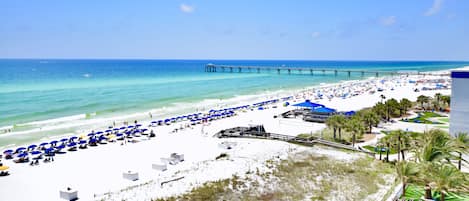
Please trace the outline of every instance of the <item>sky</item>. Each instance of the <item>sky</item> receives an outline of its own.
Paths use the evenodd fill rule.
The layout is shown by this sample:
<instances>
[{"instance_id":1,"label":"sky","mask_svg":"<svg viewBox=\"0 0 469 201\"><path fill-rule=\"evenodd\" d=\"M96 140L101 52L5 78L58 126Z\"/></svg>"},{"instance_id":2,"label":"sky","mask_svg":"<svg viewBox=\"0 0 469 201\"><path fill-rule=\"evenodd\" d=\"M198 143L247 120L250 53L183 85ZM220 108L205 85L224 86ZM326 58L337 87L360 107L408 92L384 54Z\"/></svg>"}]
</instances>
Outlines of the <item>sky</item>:
<instances>
[{"instance_id":1,"label":"sky","mask_svg":"<svg viewBox=\"0 0 469 201\"><path fill-rule=\"evenodd\" d=\"M127 59L256 59L297 60L450 60L469 61L469 0L397 0L387 1L365 0L297 0L293 1L281 0L192 1L164 0L77 0L73 1L53 0L0 0L0 58L88 58Z\"/></svg>"}]
</instances>

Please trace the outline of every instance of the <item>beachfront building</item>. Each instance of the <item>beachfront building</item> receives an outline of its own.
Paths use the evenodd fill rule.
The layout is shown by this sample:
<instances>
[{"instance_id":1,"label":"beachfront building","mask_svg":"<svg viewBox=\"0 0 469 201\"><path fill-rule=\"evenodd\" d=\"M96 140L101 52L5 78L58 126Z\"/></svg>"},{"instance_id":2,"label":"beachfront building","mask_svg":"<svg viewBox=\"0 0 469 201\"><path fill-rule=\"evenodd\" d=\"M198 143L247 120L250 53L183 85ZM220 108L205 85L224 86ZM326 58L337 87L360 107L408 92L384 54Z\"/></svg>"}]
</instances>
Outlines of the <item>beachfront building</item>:
<instances>
[{"instance_id":1,"label":"beachfront building","mask_svg":"<svg viewBox=\"0 0 469 201\"><path fill-rule=\"evenodd\" d=\"M452 83L451 101L450 122L450 134L454 135L459 132L469 132L469 125L468 121L469 117L469 71L454 71L451 73Z\"/></svg>"}]
</instances>

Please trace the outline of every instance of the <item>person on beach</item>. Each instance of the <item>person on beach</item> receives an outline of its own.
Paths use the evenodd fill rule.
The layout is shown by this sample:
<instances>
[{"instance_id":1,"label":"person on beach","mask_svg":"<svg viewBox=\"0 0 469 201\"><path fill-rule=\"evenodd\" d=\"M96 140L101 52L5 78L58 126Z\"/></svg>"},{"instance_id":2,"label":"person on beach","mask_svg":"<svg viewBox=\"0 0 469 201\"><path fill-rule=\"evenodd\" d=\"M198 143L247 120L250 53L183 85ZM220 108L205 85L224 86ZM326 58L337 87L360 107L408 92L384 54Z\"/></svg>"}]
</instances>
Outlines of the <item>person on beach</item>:
<instances>
[{"instance_id":1,"label":"person on beach","mask_svg":"<svg viewBox=\"0 0 469 201\"><path fill-rule=\"evenodd\" d=\"M152 113L150 111L149 114L150 119L152 119Z\"/></svg>"}]
</instances>

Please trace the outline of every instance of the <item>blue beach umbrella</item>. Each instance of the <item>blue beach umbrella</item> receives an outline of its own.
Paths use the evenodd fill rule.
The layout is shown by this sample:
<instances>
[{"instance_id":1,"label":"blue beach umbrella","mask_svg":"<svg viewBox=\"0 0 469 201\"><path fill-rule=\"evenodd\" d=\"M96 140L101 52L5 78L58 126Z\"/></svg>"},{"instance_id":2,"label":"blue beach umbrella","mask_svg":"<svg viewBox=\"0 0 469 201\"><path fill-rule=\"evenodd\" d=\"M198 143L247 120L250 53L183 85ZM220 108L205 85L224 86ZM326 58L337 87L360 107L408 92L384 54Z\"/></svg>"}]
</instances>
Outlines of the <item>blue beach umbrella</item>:
<instances>
[{"instance_id":1,"label":"blue beach umbrella","mask_svg":"<svg viewBox=\"0 0 469 201\"><path fill-rule=\"evenodd\" d=\"M54 148L58 149L62 149L65 148L65 145L64 146L63 144Z\"/></svg>"},{"instance_id":2,"label":"blue beach umbrella","mask_svg":"<svg viewBox=\"0 0 469 201\"><path fill-rule=\"evenodd\" d=\"M25 150L27 149L24 147L20 147L16 149L16 152L19 152Z\"/></svg>"},{"instance_id":3,"label":"blue beach umbrella","mask_svg":"<svg viewBox=\"0 0 469 201\"><path fill-rule=\"evenodd\" d=\"M102 131L98 131L98 132L95 133L97 134L102 134L103 132Z\"/></svg>"},{"instance_id":4,"label":"blue beach umbrella","mask_svg":"<svg viewBox=\"0 0 469 201\"><path fill-rule=\"evenodd\" d=\"M135 127L131 125L126 128L133 128Z\"/></svg>"},{"instance_id":5,"label":"blue beach umbrella","mask_svg":"<svg viewBox=\"0 0 469 201\"><path fill-rule=\"evenodd\" d=\"M78 139L78 137L74 136L72 137L68 140L72 141L76 139Z\"/></svg>"},{"instance_id":6,"label":"blue beach umbrella","mask_svg":"<svg viewBox=\"0 0 469 201\"><path fill-rule=\"evenodd\" d=\"M17 155L18 158L22 158L28 156L28 154L26 153L22 153Z\"/></svg>"},{"instance_id":7,"label":"blue beach umbrella","mask_svg":"<svg viewBox=\"0 0 469 201\"><path fill-rule=\"evenodd\" d=\"M121 133L116 134L117 137L123 136L123 134Z\"/></svg>"},{"instance_id":8,"label":"blue beach umbrella","mask_svg":"<svg viewBox=\"0 0 469 201\"><path fill-rule=\"evenodd\" d=\"M34 155L42 154L42 152L38 151L32 151L31 154Z\"/></svg>"},{"instance_id":9,"label":"blue beach umbrella","mask_svg":"<svg viewBox=\"0 0 469 201\"><path fill-rule=\"evenodd\" d=\"M90 133L86 135L90 137L96 135L94 133Z\"/></svg>"},{"instance_id":10,"label":"blue beach umbrella","mask_svg":"<svg viewBox=\"0 0 469 201\"><path fill-rule=\"evenodd\" d=\"M86 140L81 140L80 139L79 144L85 144L86 142Z\"/></svg>"},{"instance_id":11,"label":"blue beach umbrella","mask_svg":"<svg viewBox=\"0 0 469 201\"><path fill-rule=\"evenodd\" d=\"M54 140L49 143L51 144L55 144L59 141L56 140Z\"/></svg>"},{"instance_id":12,"label":"blue beach umbrella","mask_svg":"<svg viewBox=\"0 0 469 201\"><path fill-rule=\"evenodd\" d=\"M52 148L48 148L44 150L46 151L44 152L48 153L54 151L54 149Z\"/></svg>"},{"instance_id":13,"label":"blue beach umbrella","mask_svg":"<svg viewBox=\"0 0 469 201\"><path fill-rule=\"evenodd\" d=\"M13 150L9 149L10 150L6 150L2 153L6 154L7 153L11 153L9 154L13 153Z\"/></svg>"},{"instance_id":14,"label":"blue beach umbrella","mask_svg":"<svg viewBox=\"0 0 469 201\"><path fill-rule=\"evenodd\" d=\"M157 121L153 121L150 123L157 123Z\"/></svg>"},{"instance_id":15,"label":"blue beach umbrella","mask_svg":"<svg viewBox=\"0 0 469 201\"><path fill-rule=\"evenodd\" d=\"M48 145L50 143L44 142L42 143L38 146L42 146L40 147Z\"/></svg>"},{"instance_id":16,"label":"blue beach umbrella","mask_svg":"<svg viewBox=\"0 0 469 201\"><path fill-rule=\"evenodd\" d=\"M116 131L120 129L119 128L115 128L112 130Z\"/></svg>"},{"instance_id":17,"label":"blue beach umbrella","mask_svg":"<svg viewBox=\"0 0 469 201\"><path fill-rule=\"evenodd\" d=\"M122 130L126 129L126 127L120 127L120 130Z\"/></svg>"},{"instance_id":18,"label":"blue beach umbrella","mask_svg":"<svg viewBox=\"0 0 469 201\"><path fill-rule=\"evenodd\" d=\"M30 145L29 144L28 149L32 149L37 147L37 145L36 145L32 144L34 145Z\"/></svg>"},{"instance_id":19,"label":"blue beach umbrella","mask_svg":"<svg viewBox=\"0 0 469 201\"><path fill-rule=\"evenodd\" d=\"M71 142L73 143L70 143L66 146L70 147L73 147L77 145L75 142Z\"/></svg>"},{"instance_id":20,"label":"blue beach umbrella","mask_svg":"<svg viewBox=\"0 0 469 201\"><path fill-rule=\"evenodd\" d=\"M142 124L137 124L134 126L138 127L142 126Z\"/></svg>"},{"instance_id":21,"label":"blue beach umbrella","mask_svg":"<svg viewBox=\"0 0 469 201\"><path fill-rule=\"evenodd\" d=\"M61 142L65 142L69 140L66 138L64 138L59 141Z\"/></svg>"}]
</instances>

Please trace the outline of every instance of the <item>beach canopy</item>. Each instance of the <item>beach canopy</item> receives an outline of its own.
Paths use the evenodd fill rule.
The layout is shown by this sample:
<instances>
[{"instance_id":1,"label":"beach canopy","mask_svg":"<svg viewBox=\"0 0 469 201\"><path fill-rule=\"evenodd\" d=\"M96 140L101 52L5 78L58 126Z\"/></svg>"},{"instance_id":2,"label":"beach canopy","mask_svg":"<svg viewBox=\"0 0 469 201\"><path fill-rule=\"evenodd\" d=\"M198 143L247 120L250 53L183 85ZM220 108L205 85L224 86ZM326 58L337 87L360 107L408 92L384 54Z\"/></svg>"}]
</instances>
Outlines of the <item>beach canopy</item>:
<instances>
[{"instance_id":1,"label":"beach canopy","mask_svg":"<svg viewBox=\"0 0 469 201\"><path fill-rule=\"evenodd\" d=\"M86 140L81 140L80 139L79 144L85 144L86 142Z\"/></svg>"},{"instance_id":2,"label":"beach canopy","mask_svg":"<svg viewBox=\"0 0 469 201\"><path fill-rule=\"evenodd\" d=\"M354 111L347 111L349 112L345 112L344 115L349 116L355 115L357 113Z\"/></svg>"},{"instance_id":3,"label":"beach canopy","mask_svg":"<svg viewBox=\"0 0 469 201\"><path fill-rule=\"evenodd\" d=\"M112 130L116 131L120 129L119 128L115 128Z\"/></svg>"},{"instance_id":4,"label":"beach canopy","mask_svg":"<svg viewBox=\"0 0 469 201\"><path fill-rule=\"evenodd\" d=\"M64 138L59 141L64 142L68 141L68 139L66 138Z\"/></svg>"},{"instance_id":5,"label":"beach canopy","mask_svg":"<svg viewBox=\"0 0 469 201\"><path fill-rule=\"evenodd\" d=\"M34 145L30 145L29 144L28 149L31 149L37 147L37 145L36 145L32 144Z\"/></svg>"},{"instance_id":6,"label":"beach canopy","mask_svg":"<svg viewBox=\"0 0 469 201\"><path fill-rule=\"evenodd\" d=\"M49 144L50 143L45 142L43 143L42 143L38 146L45 146Z\"/></svg>"},{"instance_id":7,"label":"beach canopy","mask_svg":"<svg viewBox=\"0 0 469 201\"><path fill-rule=\"evenodd\" d=\"M56 140L54 140L49 143L51 144L55 144L59 141Z\"/></svg>"},{"instance_id":8,"label":"beach canopy","mask_svg":"<svg viewBox=\"0 0 469 201\"><path fill-rule=\"evenodd\" d=\"M69 139L72 140L72 141L78 138L79 137L74 136Z\"/></svg>"},{"instance_id":9,"label":"beach canopy","mask_svg":"<svg viewBox=\"0 0 469 201\"><path fill-rule=\"evenodd\" d=\"M303 102L292 105L298 107L314 108L321 107L325 107L324 105L311 102L310 100L306 100Z\"/></svg>"},{"instance_id":10,"label":"beach canopy","mask_svg":"<svg viewBox=\"0 0 469 201\"><path fill-rule=\"evenodd\" d=\"M126 127L120 127L120 130L122 130L126 129Z\"/></svg>"},{"instance_id":11,"label":"beach canopy","mask_svg":"<svg viewBox=\"0 0 469 201\"><path fill-rule=\"evenodd\" d=\"M0 171L4 171L10 168L9 167L9 166L2 165L1 167L0 165Z\"/></svg>"},{"instance_id":12,"label":"beach canopy","mask_svg":"<svg viewBox=\"0 0 469 201\"><path fill-rule=\"evenodd\" d=\"M312 112L323 113L331 113L336 112L336 110L331 108L323 107L320 107L312 109Z\"/></svg>"},{"instance_id":13,"label":"beach canopy","mask_svg":"<svg viewBox=\"0 0 469 201\"><path fill-rule=\"evenodd\" d=\"M44 152L48 153L53 151L55 149L51 148L48 148L44 150L46 151Z\"/></svg>"}]
</instances>

